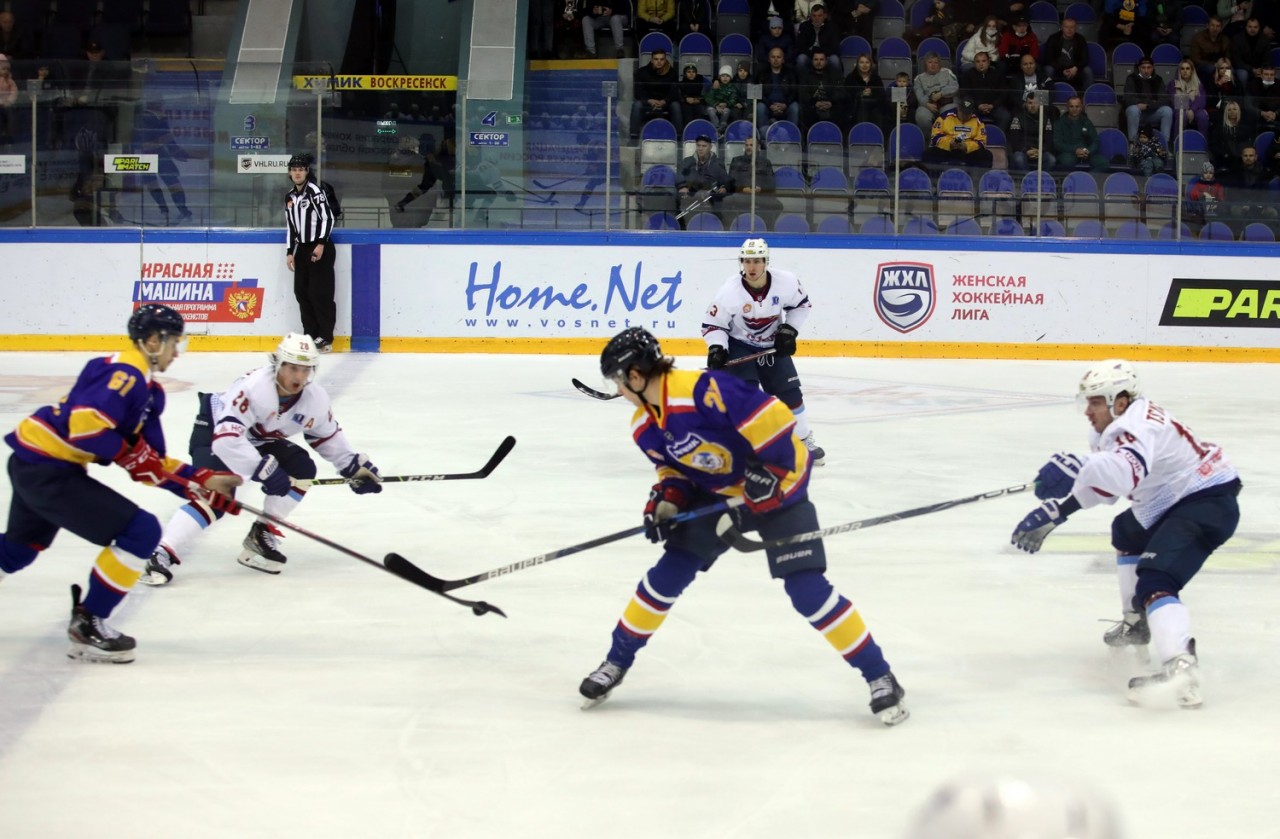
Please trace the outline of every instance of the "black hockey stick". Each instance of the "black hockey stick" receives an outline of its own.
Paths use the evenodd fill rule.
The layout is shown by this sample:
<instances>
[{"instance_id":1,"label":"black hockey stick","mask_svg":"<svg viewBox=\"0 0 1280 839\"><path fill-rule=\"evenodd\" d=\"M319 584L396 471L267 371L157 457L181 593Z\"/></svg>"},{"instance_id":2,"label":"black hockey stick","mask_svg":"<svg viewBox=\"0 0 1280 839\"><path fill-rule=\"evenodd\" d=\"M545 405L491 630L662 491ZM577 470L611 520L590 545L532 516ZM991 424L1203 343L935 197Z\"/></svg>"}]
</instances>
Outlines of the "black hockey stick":
<instances>
[{"instance_id":1,"label":"black hockey stick","mask_svg":"<svg viewBox=\"0 0 1280 839\"><path fill-rule=\"evenodd\" d=\"M606 401L619 398L621 393L608 394L594 389L586 385L574 377L571 382L579 391L593 398ZM771 348L727 362L725 367L730 367L775 354L775 349Z\"/></svg>"},{"instance_id":2,"label":"black hockey stick","mask_svg":"<svg viewBox=\"0 0 1280 839\"><path fill-rule=\"evenodd\" d=\"M515 437L509 436L503 440L485 465L478 471L466 473L456 473L413 475L385 476L381 478L381 483L458 480L479 479L487 478L512 450L517 442ZM325 478L304 482L310 486L340 485L351 483L349 478Z\"/></svg>"},{"instance_id":3,"label":"black hockey stick","mask_svg":"<svg viewBox=\"0 0 1280 839\"><path fill-rule=\"evenodd\" d=\"M746 538L734 525L731 517L725 516L717 524L717 532L723 540L739 551L756 551L819 539L825 536L848 532L942 511L966 504L1020 493L1033 488L1034 484L1026 483L971 496L829 527L767 542Z\"/></svg>"},{"instance_id":4,"label":"black hockey stick","mask_svg":"<svg viewBox=\"0 0 1280 839\"><path fill-rule=\"evenodd\" d=\"M483 601L470 601L447 594L429 584L427 575L416 566L397 554L388 554L384 562L380 562L263 510L235 501L240 509L279 526L289 529L355 559L412 583L460 605L469 607L477 617L490 611L506 618L505 613L499 608ZM185 478L167 473L167 478L192 489L207 493L211 491Z\"/></svg>"},{"instance_id":5,"label":"black hockey stick","mask_svg":"<svg viewBox=\"0 0 1280 839\"><path fill-rule=\"evenodd\" d=\"M625 539L643 533L646 528L642 525L603 536L464 578L451 580L445 580L419 570L422 580L421 584L444 596L446 592L485 581L549 562L559 558ZM744 501L740 498L735 498L679 514L667 520L668 524L685 522L740 506ZM389 565L394 554L387 556Z\"/></svg>"}]
</instances>

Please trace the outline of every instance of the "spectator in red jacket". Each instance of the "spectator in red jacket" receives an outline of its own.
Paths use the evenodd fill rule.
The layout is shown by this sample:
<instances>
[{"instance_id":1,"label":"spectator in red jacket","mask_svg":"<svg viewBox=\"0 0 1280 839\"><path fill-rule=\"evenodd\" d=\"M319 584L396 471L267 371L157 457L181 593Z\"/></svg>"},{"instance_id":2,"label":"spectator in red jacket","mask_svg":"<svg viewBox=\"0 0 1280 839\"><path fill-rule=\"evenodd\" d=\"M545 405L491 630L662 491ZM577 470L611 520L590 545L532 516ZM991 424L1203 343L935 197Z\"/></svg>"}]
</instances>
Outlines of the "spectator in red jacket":
<instances>
[{"instance_id":1,"label":"spectator in red jacket","mask_svg":"<svg viewBox=\"0 0 1280 839\"><path fill-rule=\"evenodd\" d=\"M1028 54L1039 60L1040 52L1039 40L1030 28L1026 16L1020 16L1012 22L1011 28L1003 33L999 42L998 49L1003 65L1007 71L1019 67L1021 57Z\"/></svg>"}]
</instances>

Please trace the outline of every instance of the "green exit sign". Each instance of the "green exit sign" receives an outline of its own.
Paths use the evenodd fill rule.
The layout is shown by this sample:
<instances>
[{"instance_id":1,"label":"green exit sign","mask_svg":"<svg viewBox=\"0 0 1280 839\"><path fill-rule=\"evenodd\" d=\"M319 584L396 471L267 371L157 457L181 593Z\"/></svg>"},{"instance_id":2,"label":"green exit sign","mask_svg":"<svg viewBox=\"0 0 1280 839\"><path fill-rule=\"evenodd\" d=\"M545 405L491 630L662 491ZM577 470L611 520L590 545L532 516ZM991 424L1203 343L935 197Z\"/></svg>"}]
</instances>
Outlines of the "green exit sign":
<instances>
[{"instance_id":1,"label":"green exit sign","mask_svg":"<svg viewBox=\"0 0 1280 839\"><path fill-rule=\"evenodd\" d=\"M506 124L511 125L518 125L522 124L522 114L509 114L505 116Z\"/></svg>"}]
</instances>

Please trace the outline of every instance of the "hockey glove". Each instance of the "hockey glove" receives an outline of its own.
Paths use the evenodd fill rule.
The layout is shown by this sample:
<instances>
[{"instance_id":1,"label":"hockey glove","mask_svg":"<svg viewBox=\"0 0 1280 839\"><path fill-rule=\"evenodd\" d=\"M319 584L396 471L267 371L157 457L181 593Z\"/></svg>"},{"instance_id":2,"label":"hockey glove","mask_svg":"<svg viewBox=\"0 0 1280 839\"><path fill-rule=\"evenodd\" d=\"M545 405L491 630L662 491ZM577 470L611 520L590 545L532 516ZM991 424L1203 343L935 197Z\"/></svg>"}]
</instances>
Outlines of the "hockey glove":
<instances>
[{"instance_id":1,"label":"hockey glove","mask_svg":"<svg viewBox=\"0 0 1280 839\"><path fill-rule=\"evenodd\" d=\"M154 486L161 484L166 478L166 471L163 457L143 438L139 437L136 443L129 449L116 456L115 462L127 470L134 481Z\"/></svg>"},{"instance_id":2,"label":"hockey glove","mask_svg":"<svg viewBox=\"0 0 1280 839\"><path fill-rule=\"evenodd\" d=\"M340 471L340 475L348 480L350 488L357 494L378 493L382 492L381 478L378 470L364 454L355 454L348 465Z\"/></svg>"},{"instance_id":3,"label":"hockey glove","mask_svg":"<svg viewBox=\"0 0 1280 839\"><path fill-rule=\"evenodd\" d=\"M779 467L766 465L756 461L748 462L744 472L744 493L746 506L752 513L764 513L776 509L781 505L783 498L781 479L787 472Z\"/></svg>"},{"instance_id":4,"label":"hockey glove","mask_svg":"<svg viewBox=\"0 0 1280 839\"><path fill-rule=\"evenodd\" d=\"M1035 509L1022 520L1015 529L1010 542L1020 549L1033 554L1039 550L1050 532L1067 520L1068 514L1057 501L1047 500L1039 507Z\"/></svg>"},{"instance_id":5,"label":"hockey glove","mask_svg":"<svg viewBox=\"0 0 1280 839\"><path fill-rule=\"evenodd\" d=\"M1073 454L1065 453L1056 453L1050 459L1038 472L1035 483L1035 495L1042 500L1063 498L1071 493L1076 478L1082 465L1080 458Z\"/></svg>"},{"instance_id":6,"label":"hockey glove","mask_svg":"<svg viewBox=\"0 0 1280 839\"><path fill-rule=\"evenodd\" d=\"M788 324L782 324L778 328L774 337L774 349L776 354L780 356L792 356L796 351L796 340L799 332L793 327Z\"/></svg>"},{"instance_id":7,"label":"hockey glove","mask_svg":"<svg viewBox=\"0 0 1280 839\"><path fill-rule=\"evenodd\" d=\"M708 348L707 363L707 368L711 370L721 369L727 366L729 359L729 354L727 348L719 345L713 345Z\"/></svg>"},{"instance_id":8,"label":"hockey glove","mask_svg":"<svg viewBox=\"0 0 1280 839\"><path fill-rule=\"evenodd\" d=\"M284 496L288 494L292 486L289 475L281 468L276 458L271 455L265 455L251 476L252 479L261 483L265 494L271 496Z\"/></svg>"},{"instance_id":9,"label":"hockey glove","mask_svg":"<svg viewBox=\"0 0 1280 839\"><path fill-rule=\"evenodd\" d=\"M669 480L657 483L652 487L644 511L644 519L645 535L651 542L658 543L666 540L674 526L665 522L686 509L689 502L689 497L685 486L678 482Z\"/></svg>"},{"instance_id":10,"label":"hockey glove","mask_svg":"<svg viewBox=\"0 0 1280 839\"><path fill-rule=\"evenodd\" d=\"M241 511L241 505L231 496L235 489L244 482L234 473L204 468L195 469L191 481L201 486L189 486L186 490L187 498L204 504L216 512L221 512L231 515L238 515Z\"/></svg>"}]
</instances>

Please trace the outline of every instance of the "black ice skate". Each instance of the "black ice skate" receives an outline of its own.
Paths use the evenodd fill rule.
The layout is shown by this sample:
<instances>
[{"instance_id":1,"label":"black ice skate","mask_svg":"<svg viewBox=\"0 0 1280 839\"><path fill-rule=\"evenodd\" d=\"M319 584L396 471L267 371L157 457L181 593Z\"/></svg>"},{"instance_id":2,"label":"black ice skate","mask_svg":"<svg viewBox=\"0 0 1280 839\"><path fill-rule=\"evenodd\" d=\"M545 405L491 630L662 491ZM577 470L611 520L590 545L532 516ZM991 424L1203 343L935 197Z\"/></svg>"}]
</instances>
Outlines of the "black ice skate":
<instances>
[{"instance_id":1,"label":"black ice skate","mask_svg":"<svg viewBox=\"0 0 1280 839\"><path fill-rule=\"evenodd\" d=\"M1149 676L1135 677L1129 680L1127 699L1136 704L1149 704L1172 698L1183 709L1196 709L1201 707L1202 701L1194 639L1192 639L1186 652L1177 655L1165 662L1160 672Z\"/></svg>"},{"instance_id":2,"label":"black ice skate","mask_svg":"<svg viewBox=\"0 0 1280 839\"><path fill-rule=\"evenodd\" d=\"M910 715L908 710L901 701L906 693L890 671L883 676L869 682L871 697L870 707L872 712L877 715L884 725L893 726L905 721Z\"/></svg>"},{"instance_id":3,"label":"black ice skate","mask_svg":"<svg viewBox=\"0 0 1280 839\"><path fill-rule=\"evenodd\" d=\"M627 669L606 660L583 680L579 689L580 693L585 699L581 707L585 710L592 708L606 700L610 695L612 690L623 681Z\"/></svg>"},{"instance_id":4,"label":"black ice skate","mask_svg":"<svg viewBox=\"0 0 1280 839\"><path fill-rule=\"evenodd\" d=\"M825 458L825 450L817 444L814 433L810 431L810 434L802 439L810 454L813 465L818 466L823 465Z\"/></svg>"},{"instance_id":5,"label":"black ice skate","mask_svg":"<svg viewBox=\"0 0 1280 839\"><path fill-rule=\"evenodd\" d=\"M89 613L81 604L81 589L79 585L72 585L73 609L67 632L72 645L67 654L69 658L96 663L129 663L135 660L136 640L108 626L103 619Z\"/></svg>"},{"instance_id":6,"label":"black ice skate","mask_svg":"<svg viewBox=\"0 0 1280 839\"><path fill-rule=\"evenodd\" d=\"M1141 646L1150 643L1150 632L1145 613L1126 612L1122 620L1105 633L1103 637L1104 643L1110 647Z\"/></svg>"},{"instance_id":7,"label":"black ice skate","mask_svg":"<svg viewBox=\"0 0 1280 839\"><path fill-rule=\"evenodd\" d=\"M161 544L148 560L143 575L139 578L139 582L152 586L159 586L166 585L172 581L173 577L172 567L180 564L180 559Z\"/></svg>"},{"instance_id":8,"label":"black ice skate","mask_svg":"<svg viewBox=\"0 0 1280 839\"><path fill-rule=\"evenodd\" d=\"M287 559L278 546L282 534L272 526L264 522L254 522L243 542L243 549L237 561L244 566L272 574L279 574L283 569Z\"/></svg>"}]
</instances>

